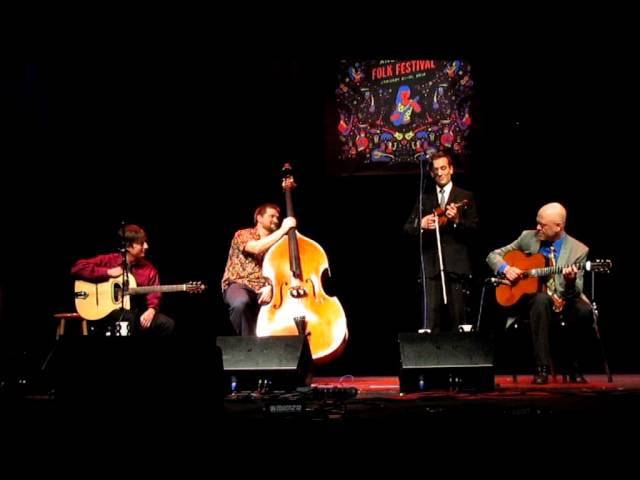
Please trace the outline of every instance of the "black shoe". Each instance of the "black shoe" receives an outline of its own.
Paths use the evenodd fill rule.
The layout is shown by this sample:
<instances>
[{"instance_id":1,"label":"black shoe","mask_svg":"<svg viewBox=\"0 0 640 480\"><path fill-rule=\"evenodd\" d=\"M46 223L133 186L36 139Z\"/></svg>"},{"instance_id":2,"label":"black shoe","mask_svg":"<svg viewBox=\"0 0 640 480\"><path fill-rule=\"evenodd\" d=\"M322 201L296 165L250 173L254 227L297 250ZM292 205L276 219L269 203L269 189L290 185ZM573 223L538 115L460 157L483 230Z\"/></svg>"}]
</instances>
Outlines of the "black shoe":
<instances>
[{"instance_id":1,"label":"black shoe","mask_svg":"<svg viewBox=\"0 0 640 480\"><path fill-rule=\"evenodd\" d=\"M571 383L582 384L586 384L587 381L581 372L580 364L574 360L570 366L568 370L568 382Z\"/></svg>"},{"instance_id":2,"label":"black shoe","mask_svg":"<svg viewBox=\"0 0 640 480\"><path fill-rule=\"evenodd\" d=\"M573 372L575 373L570 373L568 376L568 383L584 384L588 383L584 376L581 373L577 372Z\"/></svg>"},{"instance_id":3,"label":"black shoe","mask_svg":"<svg viewBox=\"0 0 640 480\"><path fill-rule=\"evenodd\" d=\"M536 373L533 378L532 384L537 385L543 385L549 383L549 370L547 366L537 366L536 369Z\"/></svg>"}]
</instances>

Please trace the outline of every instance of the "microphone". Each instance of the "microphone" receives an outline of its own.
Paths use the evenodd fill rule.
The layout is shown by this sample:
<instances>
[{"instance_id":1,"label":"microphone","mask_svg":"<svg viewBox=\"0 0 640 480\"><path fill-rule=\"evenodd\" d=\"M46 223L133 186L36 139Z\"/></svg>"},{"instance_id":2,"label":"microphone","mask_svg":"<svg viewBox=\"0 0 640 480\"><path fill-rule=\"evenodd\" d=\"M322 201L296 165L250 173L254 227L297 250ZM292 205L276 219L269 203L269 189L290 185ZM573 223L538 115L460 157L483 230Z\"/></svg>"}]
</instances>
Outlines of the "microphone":
<instances>
[{"instance_id":1,"label":"microphone","mask_svg":"<svg viewBox=\"0 0 640 480\"><path fill-rule=\"evenodd\" d=\"M504 278L490 277L485 280L485 282L490 283L495 286L500 285L511 285L511 283L506 279Z\"/></svg>"}]
</instances>

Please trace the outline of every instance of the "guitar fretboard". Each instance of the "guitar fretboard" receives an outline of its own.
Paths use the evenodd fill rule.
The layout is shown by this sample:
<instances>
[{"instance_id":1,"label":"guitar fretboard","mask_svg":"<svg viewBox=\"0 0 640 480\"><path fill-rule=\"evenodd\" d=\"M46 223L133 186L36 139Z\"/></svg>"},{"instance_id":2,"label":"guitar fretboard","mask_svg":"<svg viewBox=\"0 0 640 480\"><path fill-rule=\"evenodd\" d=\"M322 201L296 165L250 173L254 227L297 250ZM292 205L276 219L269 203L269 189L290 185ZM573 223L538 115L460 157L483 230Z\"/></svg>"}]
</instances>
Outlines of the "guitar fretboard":
<instances>
[{"instance_id":1,"label":"guitar fretboard","mask_svg":"<svg viewBox=\"0 0 640 480\"><path fill-rule=\"evenodd\" d=\"M588 262L583 262L575 264L569 265L564 265L541 268L532 269L527 272L527 276L531 277L535 277L548 276L552 274L562 273L563 269L568 267L575 266L579 270L584 270Z\"/></svg>"},{"instance_id":2,"label":"guitar fretboard","mask_svg":"<svg viewBox=\"0 0 640 480\"><path fill-rule=\"evenodd\" d=\"M188 284L183 284L181 285L175 285L153 286L137 287L128 289L127 293L130 295L142 294L146 294L156 292L166 292L164 293L172 292L187 291Z\"/></svg>"}]
</instances>

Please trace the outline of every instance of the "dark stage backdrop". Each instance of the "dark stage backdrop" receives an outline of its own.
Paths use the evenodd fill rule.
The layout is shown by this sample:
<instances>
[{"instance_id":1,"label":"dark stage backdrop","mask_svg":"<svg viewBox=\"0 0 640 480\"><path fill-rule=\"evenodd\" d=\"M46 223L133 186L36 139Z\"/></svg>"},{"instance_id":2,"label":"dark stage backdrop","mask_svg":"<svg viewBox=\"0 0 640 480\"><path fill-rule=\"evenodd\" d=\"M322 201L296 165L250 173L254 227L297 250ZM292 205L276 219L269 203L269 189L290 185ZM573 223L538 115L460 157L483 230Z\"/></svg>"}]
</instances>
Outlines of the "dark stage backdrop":
<instances>
[{"instance_id":1,"label":"dark stage backdrop","mask_svg":"<svg viewBox=\"0 0 640 480\"><path fill-rule=\"evenodd\" d=\"M210 288L202 295L166 294L165 310L177 320L180 335L202 339L230 332L219 287L233 231L252 225L253 209L262 202L283 203L279 172L284 161L292 163L298 186L293 193L300 232L318 242L328 255L333 277L332 286L346 312L351 337L344 356L318 373L347 374L391 374L398 368L397 332L417 330L421 324L417 241L402 234L402 227L419 194L418 175L335 176L326 161L331 155L330 132L336 129L335 86L338 62L333 59L295 60L256 60L249 65L238 62L221 66L201 60L105 59L88 62L48 62L9 65L2 72L3 124L9 141L2 160L13 168L2 176L2 325L4 351L41 361L54 341L53 313L73 309L71 265L76 258L113 250L120 220L142 224L149 234L150 258L159 268L163 284L203 280ZM548 201L562 201L569 209L568 231L592 247L592 257L609 257L615 262L612 275L598 277L596 291L603 332L614 370L630 370L639 367L635 345L640 331L632 303L633 285L626 281L633 268L627 246L634 216L609 203L611 185L619 194L633 187L621 164L627 153L615 120L623 107L624 93L609 89L605 103L597 82L581 58L567 59L550 53L542 64L528 57L508 59L498 55L472 56L476 109L469 147L474 156L455 182L476 192L481 223L481 240L476 247L477 271L476 306L481 280L490 274L483 260L489 250L509 243L525 228L534 228L537 208ZM488 294L483 326L501 332L503 317Z\"/></svg>"}]
</instances>

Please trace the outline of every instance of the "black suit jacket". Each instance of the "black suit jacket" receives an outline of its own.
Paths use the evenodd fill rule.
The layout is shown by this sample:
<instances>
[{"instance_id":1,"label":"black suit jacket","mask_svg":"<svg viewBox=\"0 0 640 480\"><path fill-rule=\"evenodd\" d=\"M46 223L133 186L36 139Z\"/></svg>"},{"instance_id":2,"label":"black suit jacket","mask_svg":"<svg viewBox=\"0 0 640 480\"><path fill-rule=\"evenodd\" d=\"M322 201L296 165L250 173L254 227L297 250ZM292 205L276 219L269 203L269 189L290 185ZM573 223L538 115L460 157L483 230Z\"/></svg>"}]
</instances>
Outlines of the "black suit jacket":
<instances>
[{"instance_id":1,"label":"black suit jacket","mask_svg":"<svg viewBox=\"0 0 640 480\"><path fill-rule=\"evenodd\" d=\"M444 267L446 272L463 275L471 275L472 271L470 248L474 240L478 225L478 216L473 194L466 190L453 186L447 204L460 202L467 199L469 202L466 208L459 207L460 214L458 225L450 221L440 228L440 233ZM439 205L435 188L428 186L429 191L422 196L423 212L419 211L420 205L418 201L404 227L405 231L417 235L421 230L420 226L421 218L434 211ZM423 240L423 250L425 257L425 266L427 270L427 275L431 277L439 274L439 263L435 230L422 230Z\"/></svg>"}]
</instances>

